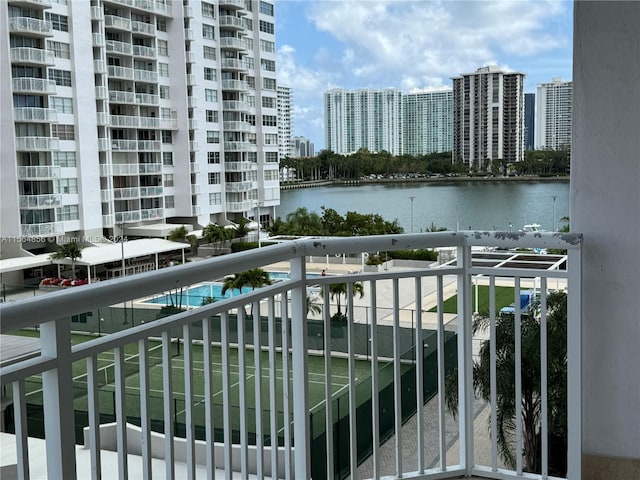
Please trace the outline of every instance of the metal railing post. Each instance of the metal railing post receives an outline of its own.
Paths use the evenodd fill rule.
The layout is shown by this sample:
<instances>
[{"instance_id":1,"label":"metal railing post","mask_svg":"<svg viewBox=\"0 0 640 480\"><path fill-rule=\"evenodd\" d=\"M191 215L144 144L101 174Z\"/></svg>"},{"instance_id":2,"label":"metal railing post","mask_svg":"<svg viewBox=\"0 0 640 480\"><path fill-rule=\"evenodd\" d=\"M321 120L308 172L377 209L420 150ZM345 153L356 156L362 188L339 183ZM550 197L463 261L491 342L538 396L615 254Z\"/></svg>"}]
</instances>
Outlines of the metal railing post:
<instances>
[{"instance_id":1,"label":"metal railing post","mask_svg":"<svg viewBox=\"0 0 640 480\"><path fill-rule=\"evenodd\" d=\"M310 478L310 434L308 402L307 339L306 304L306 286L302 283L291 291L291 331L293 378L293 383L296 392L293 398L293 409L295 452L294 470L296 479L305 479ZM301 256L290 261L291 280L304 282L306 276L305 256Z\"/></svg>"},{"instance_id":2,"label":"metal railing post","mask_svg":"<svg viewBox=\"0 0 640 480\"><path fill-rule=\"evenodd\" d=\"M70 325L68 319L46 322L41 325L41 346L42 356L57 359L57 368L45 371L42 375L43 405L47 459L47 474L49 478L76 479L75 447L74 410L72 371Z\"/></svg>"},{"instance_id":3,"label":"metal railing post","mask_svg":"<svg viewBox=\"0 0 640 480\"><path fill-rule=\"evenodd\" d=\"M568 429L567 436L567 478L581 478L582 452L582 411L581 402L582 398L581 383L582 376L581 367L581 310L582 302L581 297L582 291L581 278L582 280L581 263L582 249L568 249L567 316L567 400L568 407L567 416L567 425Z\"/></svg>"}]
</instances>

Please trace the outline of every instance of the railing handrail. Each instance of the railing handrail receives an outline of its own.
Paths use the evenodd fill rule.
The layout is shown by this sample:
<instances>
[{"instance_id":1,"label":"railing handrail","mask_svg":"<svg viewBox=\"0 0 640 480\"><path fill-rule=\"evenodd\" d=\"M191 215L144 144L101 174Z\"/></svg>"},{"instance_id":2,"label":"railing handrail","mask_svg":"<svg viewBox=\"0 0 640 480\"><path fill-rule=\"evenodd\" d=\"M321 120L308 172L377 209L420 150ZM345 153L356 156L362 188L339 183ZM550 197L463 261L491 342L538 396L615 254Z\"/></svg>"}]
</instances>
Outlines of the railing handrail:
<instances>
[{"instance_id":1,"label":"railing handrail","mask_svg":"<svg viewBox=\"0 0 640 480\"><path fill-rule=\"evenodd\" d=\"M582 240L581 234L569 233L480 232L460 231L446 231L429 233L350 237L324 237L301 239L266 247L177 266L84 286L80 289L67 290L0 305L0 332L4 333L39 324L44 317L49 321L90 310L96 304L114 304L150 295L172 288L179 288L246 270L303 256L317 256L378 251L390 251L404 249L469 246L528 247L563 248L568 249L579 247Z\"/></svg>"}]
</instances>

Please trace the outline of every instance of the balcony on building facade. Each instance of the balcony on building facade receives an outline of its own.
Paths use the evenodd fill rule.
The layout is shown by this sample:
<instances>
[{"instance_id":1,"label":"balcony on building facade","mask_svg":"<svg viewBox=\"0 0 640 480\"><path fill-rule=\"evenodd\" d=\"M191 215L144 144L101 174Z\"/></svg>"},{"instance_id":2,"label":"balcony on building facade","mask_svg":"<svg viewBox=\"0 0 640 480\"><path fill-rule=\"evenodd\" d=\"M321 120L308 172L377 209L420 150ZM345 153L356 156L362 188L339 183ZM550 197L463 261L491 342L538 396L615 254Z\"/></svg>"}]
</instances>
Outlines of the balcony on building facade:
<instances>
[{"instance_id":1,"label":"balcony on building facade","mask_svg":"<svg viewBox=\"0 0 640 480\"><path fill-rule=\"evenodd\" d=\"M60 178L61 174L61 167L57 166L18 166L18 180L47 180Z\"/></svg>"},{"instance_id":2,"label":"balcony on building facade","mask_svg":"<svg viewBox=\"0 0 640 480\"><path fill-rule=\"evenodd\" d=\"M191 29L185 28L184 30L185 40L188 41L194 41L195 39L195 34L193 30Z\"/></svg>"},{"instance_id":3,"label":"balcony on building facade","mask_svg":"<svg viewBox=\"0 0 640 480\"><path fill-rule=\"evenodd\" d=\"M101 60L94 60L94 73L99 74L103 74L107 73L107 69L105 61Z\"/></svg>"},{"instance_id":4,"label":"balcony on building facade","mask_svg":"<svg viewBox=\"0 0 640 480\"><path fill-rule=\"evenodd\" d=\"M224 142L224 151L236 151L245 152L256 151L257 148L255 144L248 142L235 141L237 142Z\"/></svg>"},{"instance_id":5,"label":"balcony on building facade","mask_svg":"<svg viewBox=\"0 0 640 480\"><path fill-rule=\"evenodd\" d=\"M101 190L101 202L105 203L107 202L111 202L114 198L113 190L112 189L108 189L106 190Z\"/></svg>"},{"instance_id":6,"label":"balcony on building facade","mask_svg":"<svg viewBox=\"0 0 640 480\"><path fill-rule=\"evenodd\" d=\"M136 93L135 96L135 103L142 105L148 105L155 106L159 105L159 95L152 94Z\"/></svg>"},{"instance_id":7,"label":"balcony on building facade","mask_svg":"<svg viewBox=\"0 0 640 480\"><path fill-rule=\"evenodd\" d=\"M198 184L192 184L191 187L191 192L193 195L197 195L202 193L202 190L200 185Z\"/></svg>"},{"instance_id":8,"label":"balcony on building facade","mask_svg":"<svg viewBox=\"0 0 640 480\"><path fill-rule=\"evenodd\" d=\"M18 122L57 122L57 110L49 108L23 107L14 108L14 120Z\"/></svg>"},{"instance_id":9,"label":"balcony on building facade","mask_svg":"<svg viewBox=\"0 0 640 480\"><path fill-rule=\"evenodd\" d=\"M189 129L192 130L196 130L198 127L198 123L196 119L190 118L188 121Z\"/></svg>"},{"instance_id":10,"label":"balcony on building facade","mask_svg":"<svg viewBox=\"0 0 640 480\"><path fill-rule=\"evenodd\" d=\"M190 18L194 18L194 8L188 5L184 5L183 7L183 11L184 17L190 19Z\"/></svg>"},{"instance_id":11,"label":"balcony on building facade","mask_svg":"<svg viewBox=\"0 0 640 480\"><path fill-rule=\"evenodd\" d=\"M243 112L247 112L250 108L248 103L243 101L234 101L225 100L223 103L223 111Z\"/></svg>"},{"instance_id":12,"label":"balcony on building facade","mask_svg":"<svg viewBox=\"0 0 640 480\"><path fill-rule=\"evenodd\" d=\"M247 71L248 69L247 65L241 60L233 58L225 58L221 60L221 70L242 71Z\"/></svg>"},{"instance_id":13,"label":"balcony on building facade","mask_svg":"<svg viewBox=\"0 0 640 480\"><path fill-rule=\"evenodd\" d=\"M55 58L52 52L46 50L28 47L14 47L10 49L11 55L11 62L14 63L37 65L55 65Z\"/></svg>"},{"instance_id":14,"label":"balcony on building facade","mask_svg":"<svg viewBox=\"0 0 640 480\"><path fill-rule=\"evenodd\" d=\"M47 222L49 223L31 224L21 224L21 230L22 236L29 237L39 237L56 235L60 235L64 233L64 222Z\"/></svg>"},{"instance_id":15,"label":"balcony on building facade","mask_svg":"<svg viewBox=\"0 0 640 480\"><path fill-rule=\"evenodd\" d=\"M189 86L193 86L197 85L197 76L194 74L188 74L187 77L187 85Z\"/></svg>"},{"instance_id":16,"label":"balcony on building facade","mask_svg":"<svg viewBox=\"0 0 640 480\"><path fill-rule=\"evenodd\" d=\"M190 173L199 173L200 171L200 167L198 163L196 162L190 162Z\"/></svg>"},{"instance_id":17,"label":"balcony on building facade","mask_svg":"<svg viewBox=\"0 0 640 480\"><path fill-rule=\"evenodd\" d=\"M160 117L159 120L159 124L160 128L167 130L174 130L178 129L178 123L177 116L176 112L172 112L173 116L168 118L164 117Z\"/></svg>"},{"instance_id":18,"label":"balcony on building facade","mask_svg":"<svg viewBox=\"0 0 640 480\"><path fill-rule=\"evenodd\" d=\"M158 79L158 73L153 71L148 70L136 69L134 71L134 77L135 81L145 82L152 83L157 83Z\"/></svg>"},{"instance_id":19,"label":"balcony on building facade","mask_svg":"<svg viewBox=\"0 0 640 480\"><path fill-rule=\"evenodd\" d=\"M258 187L257 181L247 181L233 182L227 181L225 184L225 188L227 192L248 192L252 190L256 190Z\"/></svg>"},{"instance_id":20,"label":"balcony on building facade","mask_svg":"<svg viewBox=\"0 0 640 480\"><path fill-rule=\"evenodd\" d=\"M133 68L116 66L109 65L107 70L109 77L117 78L121 79L134 80L134 72Z\"/></svg>"},{"instance_id":21,"label":"balcony on building facade","mask_svg":"<svg viewBox=\"0 0 640 480\"><path fill-rule=\"evenodd\" d=\"M245 40L241 38L231 37L221 37L219 41L220 47L222 49L242 51L247 49Z\"/></svg>"},{"instance_id":22,"label":"balcony on building facade","mask_svg":"<svg viewBox=\"0 0 640 480\"><path fill-rule=\"evenodd\" d=\"M138 170L140 175L158 174L162 172L162 163L139 163L138 166Z\"/></svg>"},{"instance_id":23,"label":"balcony on building facade","mask_svg":"<svg viewBox=\"0 0 640 480\"><path fill-rule=\"evenodd\" d=\"M107 87L101 86L96 86L95 89L96 100L107 100L109 96L109 92Z\"/></svg>"},{"instance_id":24,"label":"balcony on building facade","mask_svg":"<svg viewBox=\"0 0 640 480\"><path fill-rule=\"evenodd\" d=\"M233 91L244 91L248 90L248 84L245 80L226 79L222 79L222 90Z\"/></svg>"},{"instance_id":25,"label":"balcony on building facade","mask_svg":"<svg viewBox=\"0 0 640 480\"><path fill-rule=\"evenodd\" d=\"M109 90L109 101L113 103L121 103L130 104L135 103L136 99L136 95L132 92L128 92L116 90Z\"/></svg>"},{"instance_id":26,"label":"balcony on building facade","mask_svg":"<svg viewBox=\"0 0 640 480\"><path fill-rule=\"evenodd\" d=\"M151 209L140 209L140 220L155 220L164 218L164 208L153 208Z\"/></svg>"},{"instance_id":27,"label":"balcony on building facade","mask_svg":"<svg viewBox=\"0 0 640 480\"><path fill-rule=\"evenodd\" d=\"M241 201L237 202L227 201L226 203L227 211L233 212L235 213L246 212L250 211L255 208L255 200L247 200L245 201Z\"/></svg>"},{"instance_id":28,"label":"balcony on building facade","mask_svg":"<svg viewBox=\"0 0 640 480\"><path fill-rule=\"evenodd\" d=\"M116 163L114 164L100 164L100 172L101 176L129 176L138 174L138 163L128 164L120 164Z\"/></svg>"},{"instance_id":29,"label":"balcony on building facade","mask_svg":"<svg viewBox=\"0 0 640 480\"><path fill-rule=\"evenodd\" d=\"M16 151L55 151L59 149L59 141L58 137L15 137L15 145Z\"/></svg>"},{"instance_id":30,"label":"balcony on building facade","mask_svg":"<svg viewBox=\"0 0 640 480\"><path fill-rule=\"evenodd\" d=\"M163 187L161 186L144 186L140 187L140 197L155 197L162 196L163 194Z\"/></svg>"},{"instance_id":31,"label":"balcony on building facade","mask_svg":"<svg viewBox=\"0 0 640 480\"><path fill-rule=\"evenodd\" d=\"M199 149L199 145L197 141L189 141L189 148L191 152L197 152Z\"/></svg>"},{"instance_id":32,"label":"balcony on building facade","mask_svg":"<svg viewBox=\"0 0 640 480\"><path fill-rule=\"evenodd\" d=\"M39 36L48 37L53 36L52 22L35 18L27 17L11 17L9 20L9 32L19 34L28 34L34 36Z\"/></svg>"},{"instance_id":33,"label":"balcony on building facade","mask_svg":"<svg viewBox=\"0 0 640 480\"><path fill-rule=\"evenodd\" d=\"M139 221L141 220L140 210L133 210L127 211L116 212L114 216L114 224L120 224L127 223Z\"/></svg>"},{"instance_id":34,"label":"balcony on building facade","mask_svg":"<svg viewBox=\"0 0 640 480\"><path fill-rule=\"evenodd\" d=\"M189 52L185 52L185 59L186 63L195 63L196 61L196 57L195 52L191 51L187 51Z\"/></svg>"},{"instance_id":35,"label":"balcony on building facade","mask_svg":"<svg viewBox=\"0 0 640 480\"><path fill-rule=\"evenodd\" d=\"M107 138L98 138L98 150L104 152L109 151L111 148L111 141Z\"/></svg>"},{"instance_id":36,"label":"balcony on building facade","mask_svg":"<svg viewBox=\"0 0 640 480\"><path fill-rule=\"evenodd\" d=\"M246 23L245 19L231 15L221 15L219 18L219 24L221 28L225 27L223 28L238 30L242 30L246 29Z\"/></svg>"},{"instance_id":37,"label":"balcony on building facade","mask_svg":"<svg viewBox=\"0 0 640 480\"><path fill-rule=\"evenodd\" d=\"M387 451L391 479L410 478L429 480L477 476L493 479L549 478L550 446L547 441L551 403L542 395L539 408L542 447L537 474L527 471L523 459L524 429L514 427L515 468L502 467L498 461L496 396L500 386L491 380L487 418L475 418L473 374L476 341L487 341L491 366L496 364L496 313L490 313L483 339L471 328L474 315L472 291L482 277L490 304L495 306L497 283L513 288L513 375L517 386L522 383L524 318L534 315L544 333L550 320L546 302L554 289L566 290L567 472L561 478L581 478L581 235L541 233L514 236L507 232L457 232L298 240L234 255L228 255L182 265L179 272L167 268L108 282L0 305L2 334L33 327L42 332L41 355L1 367L1 386L13 395L17 470L28 478L32 443L27 441L28 403L44 417L48 478L77 478L78 474L75 426L84 429L89 464L97 477L132 475L126 455L139 454L149 479L153 469L161 467L168 478L176 478L175 463L181 461L190 472L205 467L213 479L217 468L233 476L264 478L380 478L383 440L395 432L395 443ZM130 325L113 334L99 333L100 313L118 305L280 262L286 263L291 278L156 320ZM348 272L319 277L308 275L308 259L351 256L359 263L363 253L418 248L453 252L455 261L436 267ZM567 248L564 268L517 266L498 268L472 258L471 250L494 248L506 249ZM342 283L351 299L358 283L365 286L366 302L347 301L344 322L337 326L331 317L337 305L330 303L329 288ZM71 346L71 316L92 311L94 338ZM106 440L101 423L110 414L118 461L102 462L101 448ZM552 341L540 334L538 356L540 384L546 389L552 371L546 353ZM163 215L162 208L115 213L113 225ZM446 416L445 379L458 391L456 419ZM533 283L540 307L526 312L520 297ZM76 382L86 396L83 417L73 411ZM318 382L315 393L309 390L310 377L335 378L341 375L339 393L331 382ZM457 295L457 314L446 314L442 303L449 295ZM308 295L322 297L320 313L308 312ZM27 383L35 382L46 401L30 399ZM516 386L515 419L521 419L525 403ZM255 201L230 202L237 212L255 209ZM404 447L420 452L413 464L403 463ZM139 427L133 429L123 419L135 412ZM372 465L368 475L358 469L367 456ZM100 360L108 357L111 376L107 379ZM86 372L80 384L74 376L79 363ZM133 395L129 379L135 377L140 386ZM416 425L407 432L402 425L412 417ZM152 341L157 352L152 362L148 347ZM348 365L346 372L336 366L339 357ZM107 390L112 403L106 406L101 397ZM176 362L180 365L179 384L174 375ZM176 422L176 402L183 416ZM342 435L323 435L338 428ZM250 414L255 405L264 415ZM449 433L459 447L451 448ZM219 352L223 364L215 363Z\"/></svg>"},{"instance_id":38,"label":"balcony on building facade","mask_svg":"<svg viewBox=\"0 0 640 480\"><path fill-rule=\"evenodd\" d=\"M105 37L103 34L99 33L93 33L92 36L93 47L104 47L105 45Z\"/></svg>"},{"instance_id":39,"label":"balcony on building facade","mask_svg":"<svg viewBox=\"0 0 640 480\"><path fill-rule=\"evenodd\" d=\"M196 216L201 214L202 209L200 206L196 205L192 205L192 215Z\"/></svg>"},{"instance_id":40,"label":"balcony on building facade","mask_svg":"<svg viewBox=\"0 0 640 480\"><path fill-rule=\"evenodd\" d=\"M39 195L19 195L19 207L25 209L48 209L58 207L62 205L62 199L61 195L55 194L43 194Z\"/></svg>"},{"instance_id":41,"label":"balcony on building facade","mask_svg":"<svg viewBox=\"0 0 640 480\"><path fill-rule=\"evenodd\" d=\"M104 13L102 8L97 6L92 6L91 9L91 20L94 21L104 21Z\"/></svg>"},{"instance_id":42,"label":"balcony on building facade","mask_svg":"<svg viewBox=\"0 0 640 480\"><path fill-rule=\"evenodd\" d=\"M133 51L133 47L130 43L118 41L111 40L107 40L105 44L107 53L111 53L123 55L132 55Z\"/></svg>"},{"instance_id":43,"label":"balcony on building facade","mask_svg":"<svg viewBox=\"0 0 640 480\"><path fill-rule=\"evenodd\" d=\"M197 106L197 98L193 96L188 96L187 100L187 104L188 108L196 108Z\"/></svg>"},{"instance_id":44,"label":"balcony on building facade","mask_svg":"<svg viewBox=\"0 0 640 480\"><path fill-rule=\"evenodd\" d=\"M54 81L42 78L26 77L12 78L13 92L16 93L26 93L50 95L54 95L58 92Z\"/></svg>"},{"instance_id":45,"label":"balcony on building facade","mask_svg":"<svg viewBox=\"0 0 640 480\"><path fill-rule=\"evenodd\" d=\"M45 9L52 8L52 0L15 0L10 3L17 5L23 6L36 9Z\"/></svg>"},{"instance_id":46,"label":"balcony on building facade","mask_svg":"<svg viewBox=\"0 0 640 480\"><path fill-rule=\"evenodd\" d=\"M257 170L257 165L255 162L245 161L236 162L230 161L224 161L225 171L232 172L237 172L250 171Z\"/></svg>"},{"instance_id":47,"label":"balcony on building facade","mask_svg":"<svg viewBox=\"0 0 640 480\"><path fill-rule=\"evenodd\" d=\"M164 16L172 16L172 7L171 2L167 2L155 0L134 0L133 7L142 9L149 12Z\"/></svg>"},{"instance_id":48,"label":"balcony on building facade","mask_svg":"<svg viewBox=\"0 0 640 480\"><path fill-rule=\"evenodd\" d=\"M157 58L157 53L155 48L147 47L146 46L134 45L133 48L133 55L138 57L142 57L146 58L153 59Z\"/></svg>"},{"instance_id":49,"label":"balcony on building facade","mask_svg":"<svg viewBox=\"0 0 640 480\"><path fill-rule=\"evenodd\" d=\"M157 141L143 140L139 141L133 140L111 140L111 150L116 151L161 151L161 142Z\"/></svg>"},{"instance_id":50,"label":"balcony on building facade","mask_svg":"<svg viewBox=\"0 0 640 480\"><path fill-rule=\"evenodd\" d=\"M116 15L104 15L105 28L121 30L128 32L132 31L132 23L130 19L126 18Z\"/></svg>"},{"instance_id":51,"label":"balcony on building facade","mask_svg":"<svg viewBox=\"0 0 640 480\"><path fill-rule=\"evenodd\" d=\"M243 0L220 0L219 3L220 7L226 7L232 9L237 9L235 10L243 9L245 8L245 4Z\"/></svg>"},{"instance_id":52,"label":"balcony on building facade","mask_svg":"<svg viewBox=\"0 0 640 480\"><path fill-rule=\"evenodd\" d=\"M128 187L124 188L113 188L113 197L115 200L130 199L140 198L140 191L138 187Z\"/></svg>"},{"instance_id":53,"label":"balcony on building facade","mask_svg":"<svg viewBox=\"0 0 640 480\"><path fill-rule=\"evenodd\" d=\"M252 131L255 127L248 123L243 121L223 121L223 127L225 132L229 131L240 132L248 132Z\"/></svg>"},{"instance_id":54,"label":"balcony on building facade","mask_svg":"<svg viewBox=\"0 0 640 480\"><path fill-rule=\"evenodd\" d=\"M155 36L157 30L155 25L150 23L143 22L137 21L131 21L131 32L133 33L145 35L150 36Z\"/></svg>"}]
</instances>

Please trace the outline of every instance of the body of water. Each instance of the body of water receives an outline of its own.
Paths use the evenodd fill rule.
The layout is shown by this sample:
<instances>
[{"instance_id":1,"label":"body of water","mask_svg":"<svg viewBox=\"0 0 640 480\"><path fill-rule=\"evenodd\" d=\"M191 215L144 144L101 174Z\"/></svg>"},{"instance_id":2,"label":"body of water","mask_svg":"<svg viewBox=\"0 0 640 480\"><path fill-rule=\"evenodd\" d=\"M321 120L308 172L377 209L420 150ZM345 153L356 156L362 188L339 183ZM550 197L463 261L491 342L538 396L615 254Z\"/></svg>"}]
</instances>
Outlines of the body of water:
<instances>
[{"instance_id":1,"label":"body of water","mask_svg":"<svg viewBox=\"0 0 640 480\"><path fill-rule=\"evenodd\" d=\"M302 206L321 215L321 206L334 209L343 216L348 210L364 214L375 213L390 221L396 219L407 233L425 231L431 223L448 229L501 230L520 230L525 224L538 223L544 230L554 230L554 210L556 230L564 224L559 220L564 216L569 217L569 182L494 182L375 184L356 186L332 186L281 191L281 204L277 209L277 215L285 219L287 214Z\"/></svg>"}]
</instances>

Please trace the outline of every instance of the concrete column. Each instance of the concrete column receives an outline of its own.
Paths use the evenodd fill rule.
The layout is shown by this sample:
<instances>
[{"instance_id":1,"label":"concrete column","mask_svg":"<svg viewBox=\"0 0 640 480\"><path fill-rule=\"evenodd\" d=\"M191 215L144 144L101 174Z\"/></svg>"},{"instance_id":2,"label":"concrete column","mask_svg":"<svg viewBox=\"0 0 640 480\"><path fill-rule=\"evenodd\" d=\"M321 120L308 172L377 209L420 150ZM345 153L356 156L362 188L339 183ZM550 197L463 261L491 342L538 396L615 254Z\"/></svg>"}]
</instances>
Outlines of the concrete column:
<instances>
[{"instance_id":1,"label":"concrete column","mask_svg":"<svg viewBox=\"0 0 640 480\"><path fill-rule=\"evenodd\" d=\"M640 273L640 2L576 1L574 13L573 117L571 200L571 230L584 233L582 312L583 437L582 446L584 479L607 478L640 478L640 384L637 370L640 363L640 328L638 294Z\"/></svg>"}]
</instances>

